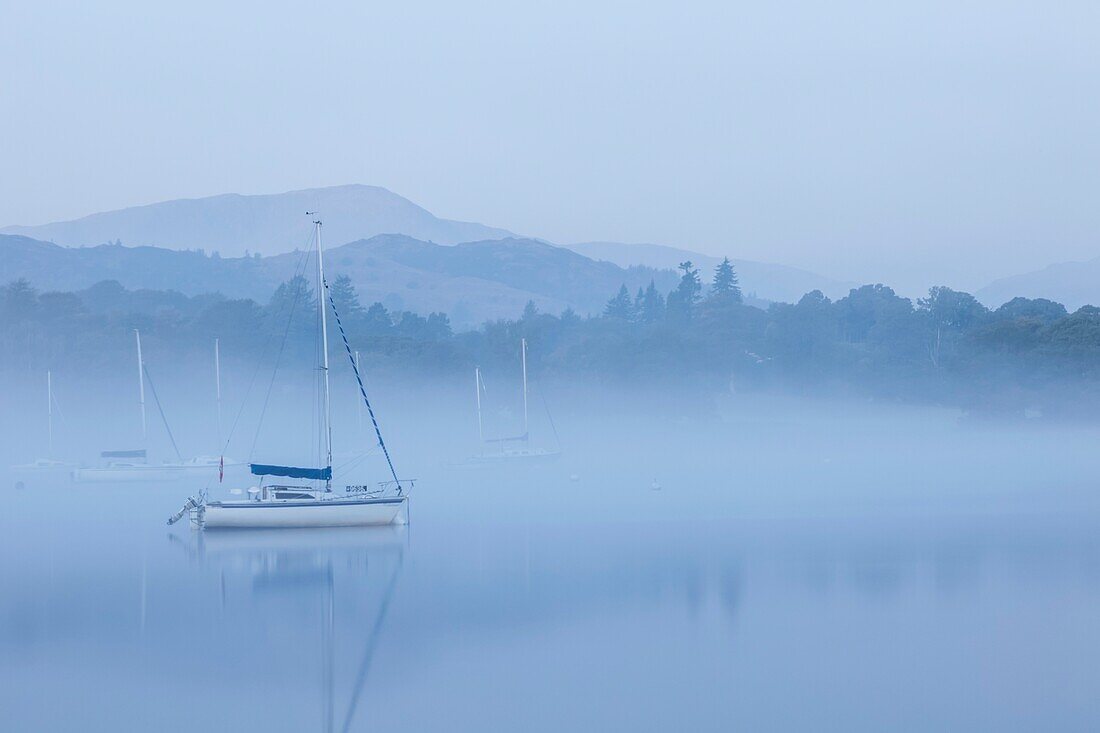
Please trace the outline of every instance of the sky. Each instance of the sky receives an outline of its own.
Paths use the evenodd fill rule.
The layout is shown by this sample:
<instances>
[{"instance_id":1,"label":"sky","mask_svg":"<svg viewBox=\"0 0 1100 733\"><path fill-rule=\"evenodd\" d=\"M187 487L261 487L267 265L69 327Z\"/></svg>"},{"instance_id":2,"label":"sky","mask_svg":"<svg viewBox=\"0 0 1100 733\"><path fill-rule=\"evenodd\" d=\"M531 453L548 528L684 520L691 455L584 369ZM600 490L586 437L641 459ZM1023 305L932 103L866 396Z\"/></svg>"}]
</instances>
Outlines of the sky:
<instances>
[{"instance_id":1,"label":"sky","mask_svg":"<svg viewBox=\"0 0 1100 733\"><path fill-rule=\"evenodd\" d=\"M382 185L445 217L476 221L564 243L591 240L664 243L716 254L796 265L845 280L883 282L914 292L936 283L975 290L993 279L1063 261L1097 257L1100 179L1100 4L1093 2L859 2L549 2L145 3L0 2L0 225L44 223L159 200L232 192L263 193L346 183Z\"/></svg>"}]
</instances>

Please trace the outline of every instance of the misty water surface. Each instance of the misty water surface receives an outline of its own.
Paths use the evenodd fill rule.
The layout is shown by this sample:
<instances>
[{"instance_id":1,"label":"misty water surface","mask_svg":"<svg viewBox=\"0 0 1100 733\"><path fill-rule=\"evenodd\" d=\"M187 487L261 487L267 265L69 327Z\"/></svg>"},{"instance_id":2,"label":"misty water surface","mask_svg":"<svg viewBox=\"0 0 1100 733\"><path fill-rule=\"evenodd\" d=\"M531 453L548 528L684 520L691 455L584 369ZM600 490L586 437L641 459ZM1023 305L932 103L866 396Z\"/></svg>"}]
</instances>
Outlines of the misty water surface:
<instances>
[{"instance_id":1,"label":"misty water surface","mask_svg":"<svg viewBox=\"0 0 1100 733\"><path fill-rule=\"evenodd\" d=\"M533 469L453 470L446 465L475 449L468 395L428 398L414 412L390 410L391 442L404 473L419 475L407 528L199 533L163 522L196 485L4 485L0 519L0 729L13 730L149 730L923 730L1095 730L1100 724L1095 660L1100 657L1100 561L1097 432L1087 428L969 423L953 412L847 403L808 405L792 399L732 397L707 414L677 417L673 399L649 405L644 395L560 400L555 418L566 455L557 464ZM554 441L545 421L531 427L540 441ZM348 434L355 419L346 407L339 415Z\"/></svg>"}]
</instances>

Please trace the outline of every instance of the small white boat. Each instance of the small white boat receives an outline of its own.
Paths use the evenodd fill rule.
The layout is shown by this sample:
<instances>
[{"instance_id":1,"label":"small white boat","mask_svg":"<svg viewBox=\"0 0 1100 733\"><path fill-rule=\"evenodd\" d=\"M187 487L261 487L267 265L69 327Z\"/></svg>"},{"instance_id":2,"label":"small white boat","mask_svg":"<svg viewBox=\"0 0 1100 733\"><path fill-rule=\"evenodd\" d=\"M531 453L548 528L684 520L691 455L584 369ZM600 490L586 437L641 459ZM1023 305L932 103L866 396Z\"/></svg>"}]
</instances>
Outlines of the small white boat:
<instances>
[{"instance_id":1,"label":"small white boat","mask_svg":"<svg viewBox=\"0 0 1100 733\"><path fill-rule=\"evenodd\" d=\"M538 448L506 448L498 452L489 452L470 457L467 461L474 465L502 465L516 463L533 463L550 462L560 459L562 452Z\"/></svg>"},{"instance_id":2,"label":"small white boat","mask_svg":"<svg viewBox=\"0 0 1100 733\"><path fill-rule=\"evenodd\" d=\"M242 471L247 472L248 463L231 458L220 452L219 455L201 455L164 464L183 469L187 478L218 476L220 483L226 474L235 475ZM219 451L223 451L227 447L222 438L222 394L220 370L220 339L215 338L214 343L214 379L216 403L216 444Z\"/></svg>"},{"instance_id":3,"label":"small white boat","mask_svg":"<svg viewBox=\"0 0 1100 733\"><path fill-rule=\"evenodd\" d=\"M54 425L53 414L56 401L53 394L52 385L52 372L47 370L47 399L48 403L47 416L48 435L47 452L48 458L38 458L28 463L14 465L9 468L13 473L21 477L52 478L69 477L75 465L62 461L53 459L53 445Z\"/></svg>"},{"instance_id":4,"label":"small white boat","mask_svg":"<svg viewBox=\"0 0 1100 733\"><path fill-rule=\"evenodd\" d=\"M212 456L198 456L180 462L163 464L164 466L181 469L188 478L213 475L220 471L225 472L243 470L247 468L247 463L226 457Z\"/></svg>"},{"instance_id":5,"label":"small white boat","mask_svg":"<svg viewBox=\"0 0 1100 733\"><path fill-rule=\"evenodd\" d=\"M207 501L188 508L192 526L198 529L225 528L279 528L336 527L405 524L407 520L407 496L356 495L350 494L340 495L306 486L271 486L250 488L248 501Z\"/></svg>"},{"instance_id":6,"label":"small white boat","mask_svg":"<svg viewBox=\"0 0 1100 733\"><path fill-rule=\"evenodd\" d=\"M320 468L251 463L250 468L252 475L288 478L317 482L305 485L263 485L249 488L247 500L209 501L204 493L190 499L168 521L169 526L188 514L195 529L240 528L272 529L280 528L333 527L403 524L408 522L408 498L406 487L411 488L415 482L398 478L365 390L357 361L353 355L325 278L321 237L321 222L315 220L319 289L321 371L322 375L321 434L325 451L326 466ZM332 433L327 322L327 312L330 305L339 326L345 349L383 454L393 480L382 482L373 490L362 485L346 486L343 495L332 490Z\"/></svg>"},{"instance_id":7,"label":"small white boat","mask_svg":"<svg viewBox=\"0 0 1100 733\"><path fill-rule=\"evenodd\" d=\"M147 452L145 448L138 449L102 451L99 458L106 460L105 465L93 467L81 467L72 471L72 479L77 482L87 483L154 482L177 480L185 477L184 471L178 466L171 464L148 464L147 459ZM141 424L142 445L147 444L147 419L145 407L145 364L143 359L140 332L134 328L138 371L139 401Z\"/></svg>"},{"instance_id":8,"label":"small white boat","mask_svg":"<svg viewBox=\"0 0 1100 733\"><path fill-rule=\"evenodd\" d=\"M560 447L554 450L530 446L529 418L528 413L528 382L526 362L527 352L527 339L521 338L521 351L523 412L523 431L521 435L510 437L486 438L484 434L482 412L482 395L485 391L485 385L479 367L475 367L475 382L479 440L483 448L482 452L466 459L462 465L469 467L520 464L536 464L557 460L562 454ZM496 444L496 449L486 451L484 446Z\"/></svg>"},{"instance_id":9,"label":"small white boat","mask_svg":"<svg viewBox=\"0 0 1100 733\"><path fill-rule=\"evenodd\" d=\"M16 487L24 487L26 480L33 483L46 482L54 484L60 481L66 481L70 479L74 466L66 462L45 458L41 458L29 463L10 466L11 473L16 477Z\"/></svg>"},{"instance_id":10,"label":"small white boat","mask_svg":"<svg viewBox=\"0 0 1100 733\"><path fill-rule=\"evenodd\" d=\"M157 482L179 480L187 476L186 470L180 465L170 464L149 464L144 462L145 450L135 451L109 451L102 453L101 457L109 459L105 466L97 467L83 467L72 470L72 479L78 483Z\"/></svg>"},{"instance_id":11,"label":"small white boat","mask_svg":"<svg viewBox=\"0 0 1100 733\"><path fill-rule=\"evenodd\" d=\"M72 464L57 460L43 458L39 458L29 463L23 464L19 464L11 466L11 470L18 472L31 472L35 473L44 472L67 472L73 468Z\"/></svg>"}]
</instances>

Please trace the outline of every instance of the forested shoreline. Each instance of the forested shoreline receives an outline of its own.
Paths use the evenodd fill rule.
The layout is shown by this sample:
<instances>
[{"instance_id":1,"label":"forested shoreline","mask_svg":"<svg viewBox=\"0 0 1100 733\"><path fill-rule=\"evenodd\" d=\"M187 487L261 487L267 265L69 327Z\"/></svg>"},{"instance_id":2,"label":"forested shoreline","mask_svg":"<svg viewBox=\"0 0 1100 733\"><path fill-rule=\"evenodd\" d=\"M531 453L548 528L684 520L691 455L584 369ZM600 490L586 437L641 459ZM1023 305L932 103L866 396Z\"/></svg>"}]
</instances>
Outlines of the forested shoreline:
<instances>
[{"instance_id":1,"label":"forested shoreline","mask_svg":"<svg viewBox=\"0 0 1100 733\"><path fill-rule=\"evenodd\" d=\"M1100 309L1087 305L1072 313L1050 300L1016 298L991 311L968 294L937 286L915 302L880 284L861 286L835 302L814 290L794 304L774 303L766 310L742 304L736 275L727 262L705 277L685 261L678 286L666 294L653 287L611 294L603 314L582 316L568 309L559 314L541 313L531 304L516 318L487 322L480 329L455 332L446 313L391 312L378 302L367 305L346 277L336 276L329 289L350 342L373 372L427 379L466 372L475 365L505 368L515 362L519 338L528 339L532 372L536 375L717 393L775 389L805 394L837 394L958 406L977 415L1045 414L1088 418L1100 400ZM309 359L316 355L316 285L299 276L279 286L267 303L212 294L189 297L173 291L129 290L110 280L78 292L41 292L22 279L0 286L0 368L11 374L79 364L84 373L110 369L129 356L134 328L180 358L207 350L214 337L251 359L269 358L274 349L288 359Z\"/></svg>"}]
</instances>

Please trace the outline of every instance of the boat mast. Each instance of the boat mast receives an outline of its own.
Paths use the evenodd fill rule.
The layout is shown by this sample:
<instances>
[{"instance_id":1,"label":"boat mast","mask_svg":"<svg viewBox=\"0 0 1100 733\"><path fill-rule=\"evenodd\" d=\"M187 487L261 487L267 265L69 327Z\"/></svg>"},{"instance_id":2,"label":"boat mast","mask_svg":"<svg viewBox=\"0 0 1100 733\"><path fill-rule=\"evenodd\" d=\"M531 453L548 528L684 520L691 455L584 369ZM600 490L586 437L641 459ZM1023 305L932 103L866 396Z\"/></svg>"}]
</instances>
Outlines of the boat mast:
<instances>
[{"instance_id":1,"label":"boat mast","mask_svg":"<svg viewBox=\"0 0 1100 733\"><path fill-rule=\"evenodd\" d=\"M217 426L217 446L219 453L222 451L222 400L220 380L220 348L219 339L215 338L215 366L216 388Z\"/></svg>"},{"instance_id":2,"label":"boat mast","mask_svg":"<svg viewBox=\"0 0 1100 733\"><path fill-rule=\"evenodd\" d=\"M48 408L48 458L52 458L53 454L52 450L53 442L52 413L53 400L52 393L52 375L48 369L47 374Z\"/></svg>"},{"instance_id":3,"label":"boat mast","mask_svg":"<svg viewBox=\"0 0 1100 733\"><path fill-rule=\"evenodd\" d=\"M484 443L481 401L480 397L481 391L481 385L480 368L475 366L475 385L478 423L479 435L479 440L483 448Z\"/></svg>"},{"instance_id":4,"label":"boat mast","mask_svg":"<svg viewBox=\"0 0 1100 733\"><path fill-rule=\"evenodd\" d=\"M147 440L147 429L145 405L144 378L144 371L142 354L140 336L138 329L134 329L136 339L137 349L139 380L139 394L141 417L143 447Z\"/></svg>"},{"instance_id":5,"label":"boat mast","mask_svg":"<svg viewBox=\"0 0 1100 733\"><path fill-rule=\"evenodd\" d=\"M523 397L524 419L524 441L528 439L529 432L528 425L528 391L527 374L526 359L527 347L526 338L521 338L521 355L523 374Z\"/></svg>"},{"instance_id":6,"label":"boat mast","mask_svg":"<svg viewBox=\"0 0 1100 733\"><path fill-rule=\"evenodd\" d=\"M319 219L314 221L316 232L320 286L318 301L321 319L322 345L323 397L323 403L326 456L326 467L332 467L332 448L331 407L329 389L329 368L326 295L327 287L324 274L322 241L321 232L322 223ZM331 490L331 471L330 478L326 480L326 491Z\"/></svg>"}]
</instances>

